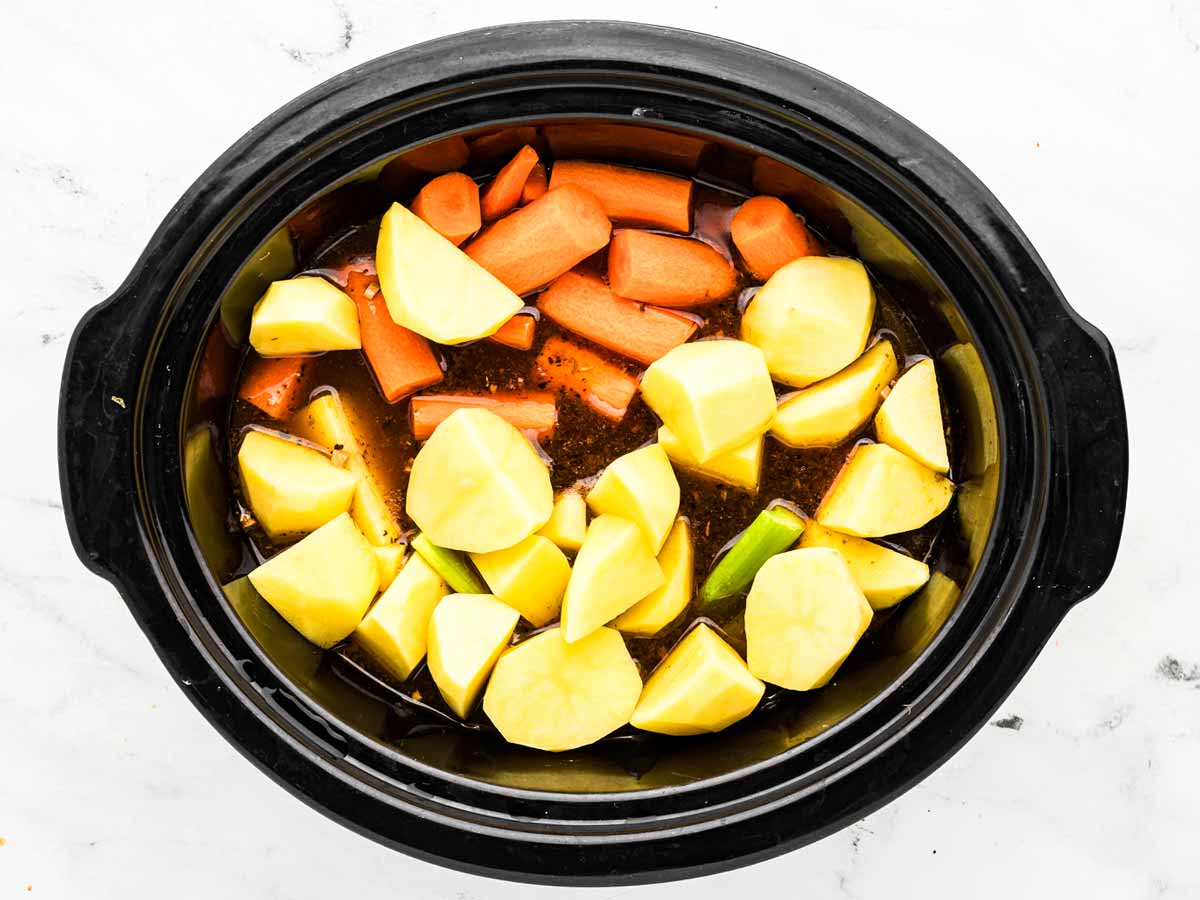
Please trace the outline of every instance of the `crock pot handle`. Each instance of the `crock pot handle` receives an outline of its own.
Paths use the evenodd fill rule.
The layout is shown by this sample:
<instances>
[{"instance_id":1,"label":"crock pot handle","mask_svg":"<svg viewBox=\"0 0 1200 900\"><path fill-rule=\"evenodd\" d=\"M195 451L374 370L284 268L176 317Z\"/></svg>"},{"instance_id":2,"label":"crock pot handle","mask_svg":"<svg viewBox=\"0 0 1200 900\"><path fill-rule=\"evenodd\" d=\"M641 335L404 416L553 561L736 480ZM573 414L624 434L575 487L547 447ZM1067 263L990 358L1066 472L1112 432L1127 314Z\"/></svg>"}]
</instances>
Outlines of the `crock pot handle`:
<instances>
[{"instance_id":1,"label":"crock pot handle","mask_svg":"<svg viewBox=\"0 0 1200 900\"><path fill-rule=\"evenodd\" d=\"M134 348L138 323L131 320L127 283L107 301L89 311L76 327L66 355L59 405L59 469L63 507L73 545L86 567L112 581L119 573L119 561L142 555L140 533L134 506L133 440L135 405L140 356Z\"/></svg>"},{"instance_id":2,"label":"crock pot handle","mask_svg":"<svg viewBox=\"0 0 1200 900\"><path fill-rule=\"evenodd\" d=\"M1128 436L1125 410L1114 350L1100 330L1068 312L1053 327L1039 329L1039 357L1046 372L1049 402L1058 409L1051 409L1051 422L1062 423L1055 437L1065 450L1054 459L1048 539L1043 545L1048 556L1046 571L1052 576L1051 595L1062 596L1072 605L1096 592L1113 568L1122 529L1128 478Z\"/></svg>"}]
</instances>

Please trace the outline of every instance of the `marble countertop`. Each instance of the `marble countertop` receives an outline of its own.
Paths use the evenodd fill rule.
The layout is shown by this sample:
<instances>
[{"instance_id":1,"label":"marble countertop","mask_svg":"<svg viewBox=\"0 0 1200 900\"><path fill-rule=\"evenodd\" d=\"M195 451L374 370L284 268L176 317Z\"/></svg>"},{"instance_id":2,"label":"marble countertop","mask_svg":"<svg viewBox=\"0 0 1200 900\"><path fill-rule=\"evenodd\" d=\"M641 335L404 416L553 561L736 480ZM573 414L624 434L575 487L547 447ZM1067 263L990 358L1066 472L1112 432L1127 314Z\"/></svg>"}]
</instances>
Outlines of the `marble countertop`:
<instances>
[{"instance_id":1,"label":"marble countertop","mask_svg":"<svg viewBox=\"0 0 1200 900\"><path fill-rule=\"evenodd\" d=\"M1110 3L1021 0L1000 4L714 0L660 3L517 0L506 5L430 0L211 0L202 4L9 0L3 11L0 268L6 275L0 361L7 383L0 422L11 441L0 454L6 475L0 487L0 895L62 898L402 896L470 900L549 896L552 892L452 873L377 847L308 809L257 772L216 734L175 688L114 590L79 565L64 531L56 468L56 407L65 343L82 312L112 293L171 204L212 159L255 122L298 93L349 66L422 39L501 21L577 16L643 19L725 35L805 61L877 97L945 143L993 189L1028 233L1076 308L1111 337L1120 359L1132 437L1132 488L1121 558L1106 587L1071 613L993 721L936 773L889 807L807 849L737 872L672 886L597 890L591 897L717 897L784 889L789 895L832 896L1200 898L1200 626L1199 479L1190 463L1200 432L1184 389L1197 381L1196 252L1200 146L1200 6L1186 0Z\"/></svg>"}]
</instances>

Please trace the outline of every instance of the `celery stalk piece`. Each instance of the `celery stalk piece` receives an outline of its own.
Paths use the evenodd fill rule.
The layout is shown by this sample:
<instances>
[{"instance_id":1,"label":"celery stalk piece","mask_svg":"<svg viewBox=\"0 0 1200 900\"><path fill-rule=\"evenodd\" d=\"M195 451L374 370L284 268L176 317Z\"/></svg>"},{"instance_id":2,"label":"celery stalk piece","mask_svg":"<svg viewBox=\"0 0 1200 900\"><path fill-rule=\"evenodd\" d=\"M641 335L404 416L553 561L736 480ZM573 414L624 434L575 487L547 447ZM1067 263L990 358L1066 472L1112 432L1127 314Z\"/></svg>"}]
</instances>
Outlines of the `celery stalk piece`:
<instances>
[{"instance_id":1,"label":"celery stalk piece","mask_svg":"<svg viewBox=\"0 0 1200 900\"><path fill-rule=\"evenodd\" d=\"M488 594L489 590L480 578L472 569L462 553L434 545L423 533L417 535L411 542L412 547L447 584L455 593L474 594Z\"/></svg>"},{"instance_id":2,"label":"celery stalk piece","mask_svg":"<svg viewBox=\"0 0 1200 900\"><path fill-rule=\"evenodd\" d=\"M804 531L804 520L784 506L774 506L761 512L714 568L700 589L701 608L710 607L746 589L764 563L771 557L785 550L795 542Z\"/></svg>"}]
</instances>

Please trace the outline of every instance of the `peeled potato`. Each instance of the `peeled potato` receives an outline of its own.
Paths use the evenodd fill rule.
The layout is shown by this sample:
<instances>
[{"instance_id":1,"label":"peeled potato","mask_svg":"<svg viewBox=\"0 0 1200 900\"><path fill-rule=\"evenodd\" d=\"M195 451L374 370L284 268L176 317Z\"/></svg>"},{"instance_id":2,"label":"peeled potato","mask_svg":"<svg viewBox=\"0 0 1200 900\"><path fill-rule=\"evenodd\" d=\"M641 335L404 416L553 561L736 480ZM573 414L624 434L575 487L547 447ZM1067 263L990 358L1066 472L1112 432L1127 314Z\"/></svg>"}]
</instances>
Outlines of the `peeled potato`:
<instances>
[{"instance_id":1,"label":"peeled potato","mask_svg":"<svg viewBox=\"0 0 1200 900\"><path fill-rule=\"evenodd\" d=\"M678 618L691 601L693 589L693 545L687 519L678 518L657 558L665 579L665 583L614 620L612 626L622 632L647 636L655 635Z\"/></svg>"},{"instance_id":2,"label":"peeled potato","mask_svg":"<svg viewBox=\"0 0 1200 900\"><path fill-rule=\"evenodd\" d=\"M384 591L388 588L395 578L403 564L406 546L402 544L373 545L380 575L380 591Z\"/></svg>"},{"instance_id":3,"label":"peeled potato","mask_svg":"<svg viewBox=\"0 0 1200 900\"><path fill-rule=\"evenodd\" d=\"M513 546L546 524L553 510L553 497L548 468L526 439L515 427L489 410L479 408L458 409L442 422L421 448L412 465L406 499L407 513L435 546L475 553L485 553Z\"/></svg>"},{"instance_id":4,"label":"peeled potato","mask_svg":"<svg viewBox=\"0 0 1200 900\"><path fill-rule=\"evenodd\" d=\"M810 519L797 547L827 547L839 551L848 564L852 575L873 609L878 610L893 606L923 586L929 579L929 569L926 564L887 547L859 538L842 534L825 528Z\"/></svg>"},{"instance_id":5,"label":"peeled potato","mask_svg":"<svg viewBox=\"0 0 1200 900\"><path fill-rule=\"evenodd\" d=\"M940 399L934 364L931 359L923 359L907 370L897 381L880 408L875 420L876 432L879 440L905 453L926 467L943 474L949 472L949 466Z\"/></svg>"},{"instance_id":6,"label":"peeled potato","mask_svg":"<svg viewBox=\"0 0 1200 900\"><path fill-rule=\"evenodd\" d=\"M492 592L503 602L515 609L536 627L544 626L558 615L566 586L571 575L571 566L560 549L544 536L532 535L512 547L484 554L472 554L472 560Z\"/></svg>"},{"instance_id":7,"label":"peeled potato","mask_svg":"<svg viewBox=\"0 0 1200 900\"><path fill-rule=\"evenodd\" d=\"M865 348L874 314L875 298L866 270L859 261L846 258L807 256L795 260L778 269L754 296L741 319L741 338L762 349L771 375L775 380L797 387L804 387L838 372L856 359Z\"/></svg>"},{"instance_id":8,"label":"peeled potato","mask_svg":"<svg viewBox=\"0 0 1200 900\"><path fill-rule=\"evenodd\" d=\"M947 479L885 444L865 444L857 447L827 492L816 514L818 523L836 531L860 537L878 537L912 530L921 527L943 512L954 493L954 485Z\"/></svg>"},{"instance_id":9,"label":"peeled potato","mask_svg":"<svg viewBox=\"0 0 1200 900\"><path fill-rule=\"evenodd\" d=\"M245 436L238 453L238 463L244 495L257 521L272 538L311 532L349 509L361 475L333 465L329 458L317 450L261 431L251 430Z\"/></svg>"},{"instance_id":10,"label":"peeled potato","mask_svg":"<svg viewBox=\"0 0 1200 900\"><path fill-rule=\"evenodd\" d=\"M794 447L834 447L867 423L877 406L883 391L896 375L898 364L890 341L881 340L845 369L783 400L772 423L771 432L783 442Z\"/></svg>"},{"instance_id":11,"label":"peeled potato","mask_svg":"<svg viewBox=\"0 0 1200 900\"><path fill-rule=\"evenodd\" d=\"M582 495L578 491L568 490L563 492L555 499L551 517L538 533L547 538L564 551L577 552L582 545L587 529L586 504Z\"/></svg>"},{"instance_id":12,"label":"peeled potato","mask_svg":"<svg viewBox=\"0 0 1200 900\"><path fill-rule=\"evenodd\" d=\"M809 690L823 686L830 680L871 622L873 612L839 551L820 547L788 551L770 558L757 573L746 601L745 622L748 670L762 680L792 690Z\"/></svg>"},{"instance_id":13,"label":"peeled potato","mask_svg":"<svg viewBox=\"0 0 1200 900\"><path fill-rule=\"evenodd\" d=\"M435 608L449 590L437 573L418 555L413 553L355 630L355 640L396 677L402 681L407 678L426 655L429 622Z\"/></svg>"},{"instance_id":14,"label":"peeled potato","mask_svg":"<svg viewBox=\"0 0 1200 900\"><path fill-rule=\"evenodd\" d=\"M250 345L262 356L285 356L348 349L359 349L361 344L357 310L353 300L334 285L317 276L301 276L281 281L273 282L253 309L249 338Z\"/></svg>"},{"instance_id":15,"label":"peeled potato","mask_svg":"<svg viewBox=\"0 0 1200 900\"><path fill-rule=\"evenodd\" d=\"M663 421L698 465L706 464L717 455L741 446L766 431L775 413L775 393L762 351L747 342L731 340L707 340L683 344L674 348L647 368L641 383L641 392L647 404Z\"/></svg>"},{"instance_id":16,"label":"peeled potato","mask_svg":"<svg viewBox=\"0 0 1200 900\"><path fill-rule=\"evenodd\" d=\"M508 649L497 662L484 697L483 710L508 742L555 752L589 745L629 722L642 688L641 677L619 633L604 627L571 644L563 640L561 628L548 629Z\"/></svg>"},{"instance_id":17,"label":"peeled potato","mask_svg":"<svg viewBox=\"0 0 1200 900\"><path fill-rule=\"evenodd\" d=\"M661 446L652 444L618 457L608 465L587 497L587 503L596 515L612 513L635 523L642 532L652 553L659 552L675 520L680 500L680 488L669 459Z\"/></svg>"},{"instance_id":18,"label":"peeled potato","mask_svg":"<svg viewBox=\"0 0 1200 900\"><path fill-rule=\"evenodd\" d=\"M466 718L500 655L509 644L520 614L490 594L449 594L438 603L429 621L428 642L428 665L430 673L447 705L461 718Z\"/></svg>"},{"instance_id":19,"label":"peeled potato","mask_svg":"<svg viewBox=\"0 0 1200 900\"><path fill-rule=\"evenodd\" d=\"M630 722L639 729L670 735L689 735L720 731L749 714L757 705L765 690L765 684L752 674L740 656L707 625L702 623L692 629L670 652L647 681Z\"/></svg>"},{"instance_id":20,"label":"peeled potato","mask_svg":"<svg viewBox=\"0 0 1200 900\"><path fill-rule=\"evenodd\" d=\"M404 206L394 202L381 221L376 258L380 286L392 318L398 323L440 344L456 345L490 335L523 306L523 301L489 272Z\"/></svg>"},{"instance_id":21,"label":"peeled potato","mask_svg":"<svg viewBox=\"0 0 1200 900\"><path fill-rule=\"evenodd\" d=\"M693 471L718 481L736 486L751 492L757 491L761 470L764 440L761 435L753 437L745 443L712 457L705 463L699 463L688 451L681 441L665 425L658 429L657 441L672 462L679 467Z\"/></svg>"},{"instance_id":22,"label":"peeled potato","mask_svg":"<svg viewBox=\"0 0 1200 900\"><path fill-rule=\"evenodd\" d=\"M286 620L309 641L323 648L331 647L352 633L367 610L378 589L379 579L378 565L371 546L360 533L348 514L343 512L292 546L268 560L249 574L249 580L266 601Z\"/></svg>"},{"instance_id":23,"label":"peeled potato","mask_svg":"<svg viewBox=\"0 0 1200 900\"><path fill-rule=\"evenodd\" d=\"M618 516L606 514L597 517L591 522L583 545L576 558L563 600L561 615L563 638L568 644L581 640L622 613L663 584L665 580L662 570L636 525Z\"/></svg>"}]
</instances>

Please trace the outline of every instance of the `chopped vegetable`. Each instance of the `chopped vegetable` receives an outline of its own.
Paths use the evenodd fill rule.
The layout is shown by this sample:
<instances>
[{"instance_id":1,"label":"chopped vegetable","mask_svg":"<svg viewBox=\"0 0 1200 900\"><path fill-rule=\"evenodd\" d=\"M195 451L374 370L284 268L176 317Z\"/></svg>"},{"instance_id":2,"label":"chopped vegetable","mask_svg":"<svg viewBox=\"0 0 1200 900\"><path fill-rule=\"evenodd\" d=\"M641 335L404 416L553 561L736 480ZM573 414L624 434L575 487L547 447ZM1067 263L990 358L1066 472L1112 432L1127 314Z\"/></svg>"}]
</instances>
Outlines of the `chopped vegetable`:
<instances>
[{"instance_id":1,"label":"chopped vegetable","mask_svg":"<svg viewBox=\"0 0 1200 900\"><path fill-rule=\"evenodd\" d=\"M377 545L373 544L373 548L378 566L380 580L379 591L385 591L391 585L403 565L406 548L404 544L397 544Z\"/></svg>"},{"instance_id":2,"label":"chopped vegetable","mask_svg":"<svg viewBox=\"0 0 1200 900\"><path fill-rule=\"evenodd\" d=\"M690 530L686 519L678 518L656 559L664 575L665 583L614 620L611 626L625 633L652 636L659 633L678 618L692 600L694 557Z\"/></svg>"},{"instance_id":3,"label":"chopped vegetable","mask_svg":"<svg viewBox=\"0 0 1200 900\"><path fill-rule=\"evenodd\" d=\"M251 319L249 342L262 357L288 356L362 347L355 305L347 295L325 279L315 276L299 276L286 280L273 282L254 307Z\"/></svg>"},{"instance_id":4,"label":"chopped vegetable","mask_svg":"<svg viewBox=\"0 0 1200 900\"><path fill-rule=\"evenodd\" d=\"M471 558L490 589L499 599L520 612L523 617L536 627L542 627L558 616L564 592L571 573L571 566L560 549L545 536L532 535L513 547L484 554L473 554Z\"/></svg>"},{"instance_id":5,"label":"chopped vegetable","mask_svg":"<svg viewBox=\"0 0 1200 900\"><path fill-rule=\"evenodd\" d=\"M548 181L546 167L539 162L531 171L523 188L520 200L521 205L527 205L545 194L548 189Z\"/></svg>"},{"instance_id":6,"label":"chopped vegetable","mask_svg":"<svg viewBox=\"0 0 1200 900\"><path fill-rule=\"evenodd\" d=\"M428 637L428 669L446 704L462 719L468 716L499 656L510 643L513 631L519 619L519 613L490 594L449 594L439 602L430 619Z\"/></svg>"},{"instance_id":7,"label":"chopped vegetable","mask_svg":"<svg viewBox=\"0 0 1200 900\"><path fill-rule=\"evenodd\" d=\"M611 224L599 202L591 195L571 184L552 191L493 224L466 247L466 254L518 295L524 295L548 283L606 245L611 232Z\"/></svg>"},{"instance_id":8,"label":"chopped vegetable","mask_svg":"<svg viewBox=\"0 0 1200 900\"><path fill-rule=\"evenodd\" d=\"M828 548L811 548L785 552L768 560L758 572L746 601L745 623L748 669L761 680L792 690L804 691L820 687L829 682L871 622L873 611L855 582L841 553Z\"/></svg>"},{"instance_id":9,"label":"chopped vegetable","mask_svg":"<svg viewBox=\"0 0 1200 900\"><path fill-rule=\"evenodd\" d=\"M410 422L413 438L419 441L426 440L443 421L457 410L467 408L483 408L491 411L514 426L539 440L544 440L553 435L557 422L557 411L555 395L548 391L524 392L497 392L482 394L431 394L414 396L410 402Z\"/></svg>"},{"instance_id":10,"label":"chopped vegetable","mask_svg":"<svg viewBox=\"0 0 1200 900\"><path fill-rule=\"evenodd\" d=\"M400 204L393 204L382 218L376 257L380 286L393 321L438 343L454 345L490 335L523 306L521 300L488 272L422 220Z\"/></svg>"},{"instance_id":11,"label":"chopped vegetable","mask_svg":"<svg viewBox=\"0 0 1200 900\"><path fill-rule=\"evenodd\" d=\"M745 201L738 210L730 224L731 237L748 269L759 280L766 281L781 267L794 259L817 254L819 250L816 240L792 210L778 198L769 196L758 196Z\"/></svg>"},{"instance_id":12,"label":"chopped vegetable","mask_svg":"<svg viewBox=\"0 0 1200 900\"><path fill-rule=\"evenodd\" d=\"M639 528L652 554L659 553L675 521L680 501L680 488L667 455L658 444L651 444L616 458L606 468L587 496L587 504L596 515L610 513L632 522Z\"/></svg>"},{"instance_id":13,"label":"chopped vegetable","mask_svg":"<svg viewBox=\"0 0 1200 900\"><path fill-rule=\"evenodd\" d=\"M246 361L237 396L253 405L272 418L282 420L289 417L299 397L304 373L305 357L288 357L266 358L254 354Z\"/></svg>"},{"instance_id":14,"label":"chopped vegetable","mask_svg":"<svg viewBox=\"0 0 1200 900\"><path fill-rule=\"evenodd\" d=\"M577 642L565 643L561 628L551 628L508 649L497 662L484 697L483 710L507 741L556 753L590 744L628 723L643 686L638 670L618 631L601 627Z\"/></svg>"},{"instance_id":15,"label":"chopped vegetable","mask_svg":"<svg viewBox=\"0 0 1200 900\"><path fill-rule=\"evenodd\" d=\"M804 520L786 507L774 506L761 512L716 565L699 590L702 608L712 608L720 602L739 593L749 586L757 573L767 560L791 546L804 531Z\"/></svg>"},{"instance_id":16,"label":"chopped vegetable","mask_svg":"<svg viewBox=\"0 0 1200 900\"><path fill-rule=\"evenodd\" d=\"M550 189L566 184L574 184L593 194L600 201L609 219L626 224L673 231L685 234L691 231L691 206L693 182L689 179L627 167L595 162L566 160L555 163L550 176Z\"/></svg>"},{"instance_id":17,"label":"chopped vegetable","mask_svg":"<svg viewBox=\"0 0 1200 900\"><path fill-rule=\"evenodd\" d=\"M702 241L690 238L669 236L650 232L625 229L613 234L608 259L608 280L614 292L623 297L660 306L673 307L694 307L719 301L731 295L737 287L737 277L733 265L715 249Z\"/></svg>"},{"instance_id":18,"label":"chopped vegetable","mask_svg":"<svg viewBox=\"0 0 1200 900\"><path fill-rule=\"evenodd\" d=\"M923 359L902 374L884 401L875 419L876 432L879 440L905 453L923 465L941 474L949 472L949 466L940 398L934 365L932 359Z\"/></svg>"},{"instance_id":19,"label":"chopped vegetable","mask_svg":"<svg viewBox=\"0 0 1200 900\"><path fill-rule=\"evenodd\" d=\"M489 222L497 219L514 209L520 201L525 185L532 170L538 163L538 153L531 147L527 145L521 148L512 159L497 173L481 196L480 203L483 220Z\"/></svg>"},{"instance_id":20,"label":"chopped vegetable","mask_svg":"<svg viewBox=\"0 0 1200 900\"><path fill-rule=\"evenodd\" d=\"M944 511L954 493L954 485L947 479L886 444L864 444L856 447L823 499L815 517L820 524L837 531L859 537L879 537L913 530L922 526Z\"/></svg>"},{"instance_id":21,"label":"chopped vegetable","mask_svg":"<svg viewBox=\"0 0 1200 900\"><path fill-rule=\"evenodd\" d=\"M423 533L417 535L412 541L412 548L439 576L455 592L466 594L486 593L486 586L468 563L462 553L434 545Z\"/></svg>"},{"instance_id":22,"label":"chopped vegetable","mask_svg":"<svg viewBox=\"0 0 1200 900\"><path fill-rule=\"evenodd\" d=\"M585 538L587 524L586 513L586 504L581 494L574 490L568 490L563 492L556 498L551 517L547 523L538 533L547 538L561 549L573 553L579 550Z\"/></svg>"},{"instance_id":23,"label":"chopped vegetable","mask_svg":"<svg viewBox=\"0 0 1200 900\"><path fill-rule=\"evenodd\" d=\"M643 730L671 735L690 735L720 731L749 714L757 705L765 690L765 684L752 674L741 657L706 624L700 622L674 647L647 681L630 723Z\"/></svg>"},{"instance_id":24,"label":"chopped vegetable","mask_svg":"<svg viewBox=\"0 0 1200 900\"><path fill-rule=\"evenodd\" d=\"M527 350L531 348L536 334L536 321L532 315L517 314L511 318L488 338L492 341L518 350Z\"/></svg>"},{"instance_id":25,"label":"chopped vegetable","mask_svg":"<svg viewBox=\"0 0 1200 900\"><path fill-rule=\"evenodd\" d=\"M930 572L927 565L904 554L864 539L841 534L810 520L798 544L798 548L817 547L828 547L839 551L849 566L852 575L873 609L878 610L893 606L920 588L929 580Z\"/></svg>"},{"instance_id":26,"label":"chopped vegetable","mask_svg":"<svg viewBox=\"0 0 1200 900\"><path fill-rule=\"evenodd\" d=\"M764 439L761 435L752 438L745 443L716 455L704 463L697 462L680 440L665 426L661 426L657 434L657 440L673 463L681 468L687 469L715 480L754 492L758 489L762 463Z\"/></svg>"},{"instance_id":27,"label":"chopped vegetable","mask_svg":"<svg viewBox=\"0 0 1200 900\"><path fill-rule=\"evenodd\" d=\"M452 172L437 177L424 186L417 194L411 205L411 211L457 247L480 230L482 220L479 189L474 180L461 172Z\"/></svg>"},{"instance_id":28,"label":"chopped vegetable","mask_svg":"<svg viewBox=\"0 0 1200 900\"><path fill-rule=\"evenodd\" d=\"M600 278L576 272L568 272L556 279L538 298L538 308L546 316L566 329L608 349L642 363L649 364L660 358L673 348L688 341L698 328L698 323L684 315L625 299L614 294Z\"/></svg>"},{"instance_id":29,"label":"chopped vegetable","mask_svg":"<svg viewBox=\"0 0 1200 900\"><path fill-rule=\"evenodd\" d=\"M638 381L622 369L587 348L558 337L552 337L545 342L535 362L534 377L540 385L566 390L578 396L597 412L611 419L622 419L638 390Z\"/></svg>"},{"instance_id":30,"label":"chopped vegetable","mask_svg":"<svg viewBox=\"0 0 1200 900\"><path fill-rule=\"evenodd\" d=\"M379 579L378 565L371 546L357 529L347 512L336 516L297 543L268 560L249 574L250 583L275 610L309 641L323 648L331 647L352 633L366 612L378 589Z\"/></svg>"},{"instance_id":31,"label":"chopped vegetable","mask_svg":"<svg viewBox=\"0 0 1200 900\"><path fill-rule=\"evenodd\" d=\"M472 163L481 164L492 164L511 157L515 153L524 145L532 144L538 140L537 127L529 126L514 126L501 129L472 139L468 144Z\"/></svg>"},{"instance_id":32,"label":"chopped vegetable","mask_svg":"<svg viewBox=\"0 0 1200 900\"><path fill-rule=\"evenodd\" d=\"M413 553L355 630L354 639L395 677L402 681L406 680L426 655L429 621L436 606L449 591L444 581L420 555Z\"/></svg>"}]
</instances>

